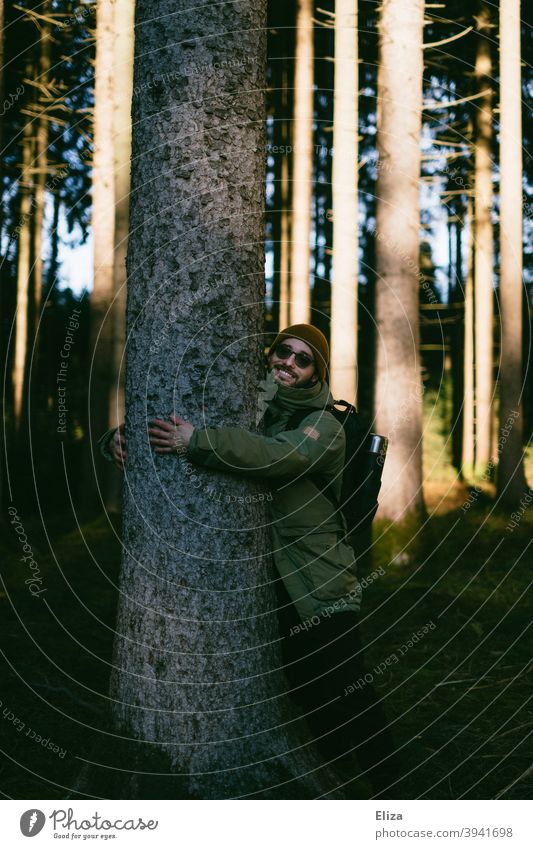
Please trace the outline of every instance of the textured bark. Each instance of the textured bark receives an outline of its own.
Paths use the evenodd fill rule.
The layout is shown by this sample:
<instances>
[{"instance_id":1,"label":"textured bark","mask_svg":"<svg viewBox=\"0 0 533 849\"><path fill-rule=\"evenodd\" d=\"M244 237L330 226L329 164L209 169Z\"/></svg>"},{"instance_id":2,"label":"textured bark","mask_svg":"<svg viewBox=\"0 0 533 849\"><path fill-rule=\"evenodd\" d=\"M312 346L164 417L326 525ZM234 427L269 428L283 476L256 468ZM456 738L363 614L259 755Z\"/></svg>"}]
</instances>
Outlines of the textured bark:
<instances>
[{"instance_id":1,"label":"textured bark","mask_svg":"<svg viewBox=\"0 0 533 849\"><path fill-rule=\"evenodd\" d=\"M333 280L331 294L331 358L330 371L332 392L335 398L341 398L355 404L357 395L358 255L358 65L357 0L338 0L335 6L335 63L332 186L333 232Z\"/></svg>"},{"instance_id":2,"label":"textured bark","mask_svg":"<svg viewBox=\"0 0 533 849\"><path fill-rule=\"evenodd\" d=\"M420 221L419 198L421 111L422 101L422 55L423 3L419 0L383 0L380 24L380 61L378 81L378 98L380 105L380 123L378 127L379 172L377 184L376 282L376 381L375 410L377 430L391 438L380 498L380 515L398 521L411 512L423 512L422 475L422 392L419 355L419 231Z\"/></svg>"},{"instance_id":3,"label":"textured bark","mask_svg":"<svg viewBox=\"0 0 533 849\"><path fill-rule=\"evenodd\" d=\"M310 322L311 306L310 279L310 240L313 163L313 90L314 68L313 19L313 0L297 0L295 63L293 137L293 154L290 279L290 324Z\"/></svg>"},{"instance_id":4,"label":"textured bark","mask_svg":"<svg viewBox=\"0 0 533 849\"><path fill-rule=\"evenodd\" d=\"M147 443L146 420L174 411L198 426L237 425L253 429L258 407L257 388L261 373L264 280L264 125L265 9L263 0L193 9L182 0L137 1L134 90L144 85L143 96L134 98L131 212L127 267L128 275L126 398L129 454L125 480L124 547L111 690L115 732L137 742L127 764L121 763L121 792L126 798L146 795L158 772L160 792L167 798L285 797L316 796L333 788L331 782L320 783L307 754L288 725L278 649L268 522L261 503L243 500L261 491L258 483L189 467L180 456L154 456Z\"/></svg>"},{"instance_id":5,"label":"textured bark","mask_svg":"<svg viewBox=\"0 0 533 849\"><path fill-rule=\"evenodd\" d=\"M462 469L467 474L472 474L474 469L474 306L473 283L473 259L474 247L473 238L472 201L469 199L468 206L469 248L468 253L468 263L465 282L464 307L464 367L463 382L464 389L463 412L463 430Z\"/></svg>"},{"instance_id":6,"label":"textured bark","mask_svg":"<svg viewBox=\"0 0 533 849\"><path fill-rule=\"evenodd\" d=\"M504 503L514 506L518 504L527 487L524 471L522 442L523 438L522 394L523 388L522 339L522 205L518 200L522 193L522 152L520 46L520 0L501 0L500 7L500 307L501 333L500 392L500 433L501 449L498 468L498 495Z\"/></svg>"},{"instance_id":7,"label":"textured bark","mask_svg":"<svg viewBox=\"0 0 533 849\"><path fill-rule=\"evenodd\" d=\"M479 29L475 68L477 91L489 90L487 94L475 103L475 140L474 221L475 260L474 267L475 333L475 461L477 471L484 472L491 456L493 387L493 270L494 262L492 212L493 200L492 169L492 93L491 89L492 67L490 40L493 36L488 6L483 3L477 20Z\"/></svg>"}]
</instances>

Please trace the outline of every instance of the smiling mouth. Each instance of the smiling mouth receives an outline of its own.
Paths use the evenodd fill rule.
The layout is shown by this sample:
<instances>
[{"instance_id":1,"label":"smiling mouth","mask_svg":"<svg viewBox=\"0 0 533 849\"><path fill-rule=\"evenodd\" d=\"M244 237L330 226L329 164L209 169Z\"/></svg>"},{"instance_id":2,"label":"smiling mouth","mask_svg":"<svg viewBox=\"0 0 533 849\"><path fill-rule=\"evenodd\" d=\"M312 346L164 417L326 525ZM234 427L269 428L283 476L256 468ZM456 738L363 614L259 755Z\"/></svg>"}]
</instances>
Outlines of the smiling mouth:
<instances>
[{"instance_id":1,"label":"smiling mouth","mask_svg":"<svg viewBox=\"0 0 533 849\"><path fill-rule=\"evenodd\" d=\"M295 375L287 370L283 367L276 367L277 373L285 376L288 377L294 378L296 376Z\"/></svg>"}]
</instances>

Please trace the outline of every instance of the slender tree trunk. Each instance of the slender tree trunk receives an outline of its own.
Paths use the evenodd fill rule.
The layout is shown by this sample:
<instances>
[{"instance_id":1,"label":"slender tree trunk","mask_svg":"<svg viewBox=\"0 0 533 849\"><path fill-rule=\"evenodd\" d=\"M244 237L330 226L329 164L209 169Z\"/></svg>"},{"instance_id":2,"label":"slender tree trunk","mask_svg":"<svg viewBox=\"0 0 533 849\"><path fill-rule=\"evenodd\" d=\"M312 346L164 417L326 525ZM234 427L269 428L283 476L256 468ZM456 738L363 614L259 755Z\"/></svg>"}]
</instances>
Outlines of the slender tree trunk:
<instances>
[{"instance_id":1,"label":"slender tree trunk","mask_svg":"<svg viewBox=\"0 0 533 849\"><path fill-rule=\"evenodd\" d=\"M310 283L310 240L313 163L313 90L314 68L313 17L313 0L297 0L295 64L293 138L293 174L292 197L290 281L290 323L310 322L311 310Z\"/></svg>"},{"instance_id":2,"label":"slender tree trunk","mask_svg":"<svg viewBox=\"0 0 533 849\"><path fill-rule=\"evenodd\" d=\"M452 392L452 461L455 468L460 471L462 467L463 424L464 378L464 304L463 259L462 241L464 226L464 206L457 207L455 218L455 254L454 277L450 298L455 305L454 312L455 320L451 327L452 381L453 385Z\"/></svg>"},{"instance_id":3,"label":"slender tree trunk","mask_svg":"<svg viewBox=\"0 0 533 849\"><path fill-rule=\"evenodd\" d=\"M287 73L285 69L282 74L282 103L283 113L281 130L282 144L284 152L281 157L280 190L280 241L279 260L280 264L279 277L279 316L278 327L280 331L289 325L290 288L289 277L290 243L290 221L289 156L286 149L290 143L290 134L289 119L287 114L289 99Z\"/></svg>"},{"instance_id":4,"label":"slender tree trunk","mask_svg":"<svg viewBox=\"0 0 533 849\"><path fill-rule=\"evenodd\" d=\"M418 277L420 213L419 206L420 144L422 93L422 42L424 7L423 0L383 0L380 24L380 58L378 82L378 98L380 105L380 122L378 129L379 172L376 191L377 203L376 262L377 266L376 307L377 364L375 408L377 430L390 438L390 445L384 472L380 515L398 521L410 513L424 511L422 488L422 393L419 354L419 281Z\"/></svg>"},{"instance_id":5,"label":"slender tree trunk","mask_svg":"<svg viewBox=\"0 0 533 849\"><path fill-rule=\"evenodd\" d=\"M280 217L280 263L279 326L280 330L289 325L289 312L290 300L289 277L290 235L289 180L289 159L287 153L281 157L281 187L280 198L281 202ZM289 139L288 124L284 121L283 130L285 148Z\"/></svg>"},{"instance_id":6,"label":"slender tree trunk","mask_svg":"<svg viewBox=\"0 0 533 849\"><path fill-rule=\"evenodd\" d=\"M333 276L331 306L331 363L330 367L331 387L334 396L356 404L357 396L358 278L358 57L357 0L338 0L335 6L335 63L332 182L333 228Z\"/></svg>"},{"instance_id":7,"label":"slender tree trunk","mask_svg":"<svg viewBox=\"0 0 533 849\"><path fill-rule=\"evenodd\" d=\"M501 0L500 7L500 265L500 310L501 332L500 393L500 447L498 474L498 496L506 505L517 506L527 487L524 471L522 442L523 438L522 395L523 389L522 340L522 205L518 200L522 194L522 147L520 45L520 0Z\"/></svg>"},{"instance_id":8,"label":"slender tree trunk","mask_svg":"<svg viewBox=\"0 0 533 849\"><path fill-rule=\"evenodd\" d=\"M147 443L146 420L173 410L198 426L219 425L253 426L257 410L257 389L260 378L264 284L264 89L266 9L263 0L193 9L183 0L137 0L135 84L161 80L133 102L132 199L128 253L128 281L126 398L129 453L125 486L123 558L111 688L114 730L138 742L120 778L120 792L126 798L154 798L152 773L160 773L159 791L167 798L316 797L325 789L312 769L306 747L290 751L296 739L287 721L276 639L277 632L267 520L260 500L248 502L247 497L269 488L247 480L190 467L181 456L154 456ZM171 84L161 81L172 71Z\"/></svg>"},{"instance_id":9,"label":"slender tree trunk","mask_svg":"<svg viewBox=\"0 0 533 849\"><path fill-rule=\"evenodd\" d=\"M32 330L36 333L43 290L43 263L42 256L43 234L43 224L46 198L45 190L48 162L48 145L49 123L46 111L48 98L46 95L36 102L39 115L37 126L35 166L37 170L35 182L35 206L34 239L33 297L32 310L34 314L32 325ZM45 87L48 81L51 61L50 23L46 21L41 24L39 75L39 83ZM50 11L50 2L44 8L45 13Z\"/></svg>"},{"instance_id":10,"label":"slender tree trunk","mask_svg":"<svg viewBox=\"0 0 533 849\"><path fill-rule=\"evenodd\" d=\"M483 97L475 102L475 173L474 188L475 192L474 219L475 261L474 270L475 324L475 463L477 471L484 471L491 457L493 382L493 272L494 261L492 216L493 198L492 177L493 173L492 160L492 93L491 89L492 69L491 50L489 38L493 37L488 6L482 4L478 22L478 44L476 56L475 74L478 91L488 90Z\"/></svg>"},{"instance_id":11,"label":"slender tree trunk","mask_svg":"<svg viewBox=\"0 0 533 849\"><path fill-rule=\"evenodd\" d=\"M26 366L28 355L29 338L28 310L30 294L32 217L34 201L33 177L31 173L34 145L31 120L27 120L23 128L22 149L22 167L19 185L20 202L19 207L18 237L16 333L13 371L14 415L16 428L20 425L23 406Z\"/></svg>"},{"instance_id":12,"label":"slender tree trunk","mask_svg":"<svg viewBox=\"0 0 533 849\"><path fill-rule=\"evenodd\" d=\"M114 117L115 109L114 88L115 12L116 0L101 0L97 3L96 22L96 36L93 173L92 178L92 221L94 270L90 312L91 320L90 382L89 389L89 438L85 454L86 485L84 489L84 497L88 505L96 506L102 496L106 502L113 469L99 459L95 444L100 435L117 421L111 411L116 409L115 351L116 325L119 310L113 308L115 259L115 194ZM99 472L99 495L96 490L94 468Z\"/></svg>"},{"instance_id":13,"label":"slender tree trunk","mask_svg":"<svg viewBox=\"0 0 533 849\"><path fill-rule=\"evenodd\" d=\"M463 386L464 384L462 469L467 475L471 475L474 468L474 301L473 288L474 240L474 225L472 213L472 199L468 200L468 225L469 239L468 262L465 281L464 296L464 369Z\"/></svg>"},{"instance_id":14,"label":"slender tree trunk","mask_svg":"<svg viewBox=\"0 0 533 849\"><path fill-rule=\"evenodd\" d=\"M131 151L131 112L133 79L134 15L134 0L115 0L114 43L114 192L115 201L113 285L114 295L112 304L113 352L112 384L110 396L109 426L117 426L124 420L124 367L126 292L127 287L126 266L129 214ZM119 477L113 473L108 482L106 497L107 509L121 509L121 483Z\"/></svg>"}]
</instances>

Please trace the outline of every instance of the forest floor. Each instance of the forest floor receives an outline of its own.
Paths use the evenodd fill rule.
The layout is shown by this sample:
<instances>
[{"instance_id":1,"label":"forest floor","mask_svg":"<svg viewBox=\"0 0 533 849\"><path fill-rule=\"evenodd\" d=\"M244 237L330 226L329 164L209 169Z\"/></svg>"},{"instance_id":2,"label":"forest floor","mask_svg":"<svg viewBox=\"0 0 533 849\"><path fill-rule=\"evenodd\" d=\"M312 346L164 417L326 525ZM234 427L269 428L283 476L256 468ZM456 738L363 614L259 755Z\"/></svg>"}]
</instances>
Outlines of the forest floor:
<instances>
[{"instance_id":1,"label":"forest floor","mask_svg":"<svg viewBox=\"0 0 533 849\"><path fill-rule=\"evenodd\" d=\"M402 759L404 778L386 794L389 798L486 799L495 797L525 799L533 794L533 771L531 757L533 664L530 638L531 608L527 596L531 583L532 510L526 510L513 528L506 513L495 508L493 484L489 481L460 482L448 462L444 462L446 438L437 419L426 414L425 453L427 521L395 528L376 521L370 560L362 558L360 578L377 569L380 576L364 589L363 631L367 648L367 667L387 712ZM119 520L103 516L77 527L71 515L46 516L46 535L40 517L23 517L24 530L38 569L40 596L32 597L25 580L31 572L22 560L19 542L10 531L1 544L3 586L0 598L2 624L0 722L1 747L0 790L5 798L65 799L85 757L89 759L105 714L117 596L116 589L120 557ZM533 481L533 457L528 454L528 480Z\"/></svg>"}]
</instances>

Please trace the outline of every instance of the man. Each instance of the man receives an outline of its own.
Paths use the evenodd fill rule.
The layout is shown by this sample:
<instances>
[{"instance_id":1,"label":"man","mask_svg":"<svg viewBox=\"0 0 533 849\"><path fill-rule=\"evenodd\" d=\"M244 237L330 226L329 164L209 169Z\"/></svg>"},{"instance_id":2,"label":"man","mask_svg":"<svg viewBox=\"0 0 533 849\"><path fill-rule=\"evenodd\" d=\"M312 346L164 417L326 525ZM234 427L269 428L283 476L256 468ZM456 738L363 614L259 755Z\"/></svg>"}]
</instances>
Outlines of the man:
<instances>
[{"instance_id":1,"label":"man","mask_svg":"<svg viewBox=\"0 0 533 849\"><path fill-rule=\"evenodd\" d=\"M269 400L263 435L232 427L197 428L177 415L153 422L148 434L155 453L172 455L185 449L189 460L205 468L271 481L276 485L270 509L274 561L281 579L278 583L279 614L285 667L293 698L302 708L319 746L329 758L352 757L355 752L376 793L391 784L394 757L392 739L371 683L367 683L359 634L361 593L353 550L346 540L346 527L341 513L323 490L327 485L340 498L345 454L344 428L326 408L334 402L325 378L329 357L328 343L319 329L306 323L285 328L274 340L268 355L269 376L275 396ZM102 437L103 453L121 469L126 457L124 425ZM303 407L310 410L295 429L285 429L292 414Z\"/></svg>"}]
</instances>

